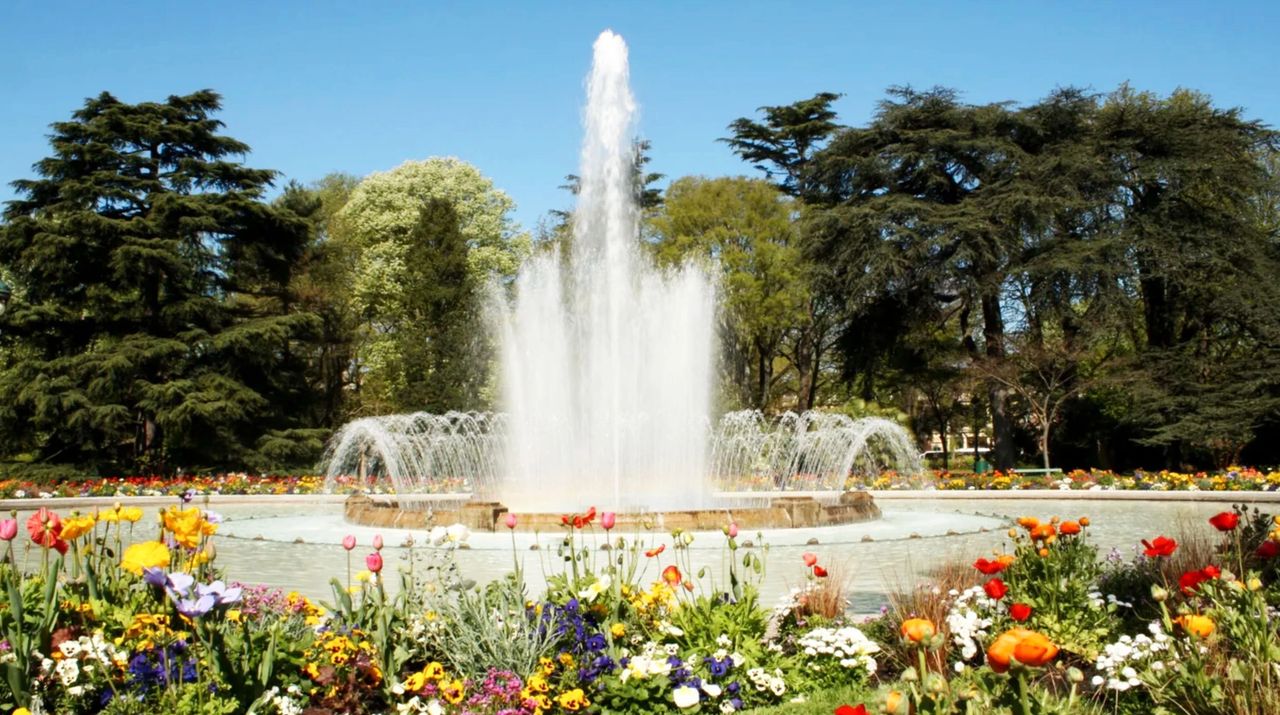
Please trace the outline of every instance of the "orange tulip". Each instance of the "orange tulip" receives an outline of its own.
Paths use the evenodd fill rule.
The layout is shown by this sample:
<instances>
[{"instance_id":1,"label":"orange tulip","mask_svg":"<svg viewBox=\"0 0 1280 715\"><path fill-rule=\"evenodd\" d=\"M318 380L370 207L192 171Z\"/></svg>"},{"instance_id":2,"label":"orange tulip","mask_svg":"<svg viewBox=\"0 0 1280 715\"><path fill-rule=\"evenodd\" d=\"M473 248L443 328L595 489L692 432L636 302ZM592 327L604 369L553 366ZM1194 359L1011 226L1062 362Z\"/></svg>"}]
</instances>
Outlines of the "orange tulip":
<instances>
[{"instance_id":1,"label":"orange tulip","mask_svg":"<svg viewBox=\"0 0 1280 715\"><path fill-rule=\"evenodd\" d=\"M914 643L918 643L931 637L936 633L936 627L930 620L921 618L912 618L904 621L901 625L901 635Z\"/></svg>"},{"instance_id":2,"label":"orange tulip","mask_svg":"<svg viewBox=\"0 0 1280 715\"><path fill-rule=\"evenodd\" d=\"M1208 617L1201 615L1183 615L1174 619L1175 624L1179 626L1186 633L1195 635L1200 638L1207 638L1215 631L1215 623Z\"/></svg>"},{"instance_id":3,"label":"orange tulip","mask_svg":"<svg viewBox=\"0 0 1280 715\"><path fill-rule=\"evenodd\" d=\"M1060 525L1059 530L1062 535L1073 535L1081 533L1081 526L1078 522L1072 521L1065 521Z\"/></svg>"}]
</instances>

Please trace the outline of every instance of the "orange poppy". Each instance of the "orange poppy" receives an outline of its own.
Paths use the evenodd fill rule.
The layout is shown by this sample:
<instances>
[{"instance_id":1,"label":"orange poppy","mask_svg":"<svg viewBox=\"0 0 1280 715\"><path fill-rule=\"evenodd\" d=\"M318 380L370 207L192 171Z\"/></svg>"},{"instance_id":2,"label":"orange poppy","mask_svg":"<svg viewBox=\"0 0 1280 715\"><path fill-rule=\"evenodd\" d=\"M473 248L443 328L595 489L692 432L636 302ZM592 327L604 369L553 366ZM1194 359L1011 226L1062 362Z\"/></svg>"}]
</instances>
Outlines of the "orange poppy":
<instances>
[{"instance_id":1,"label":"orange poppy","mask_svg":"<svg viewBox=\"0 0 1280 715\"><path fill-rule=\"evenodd\" d=\"M902 636L915 643L918 643L933 636L936 632L936 627L930 620L921 618L913 618L903 621L900 628Z\"/></svg>"},{"instance_id":2,"label":"orange poppy","mask_svg":"<svg viewBox=\"0 0 1280 715\"><path fill-rule=\"evenodd\" d=\"M1081 526L1078 522L1072 521L1065 521L1060 525L1059 530L1062 535L1073 535L1081 533Z\"/></svg>"}]
</instances>

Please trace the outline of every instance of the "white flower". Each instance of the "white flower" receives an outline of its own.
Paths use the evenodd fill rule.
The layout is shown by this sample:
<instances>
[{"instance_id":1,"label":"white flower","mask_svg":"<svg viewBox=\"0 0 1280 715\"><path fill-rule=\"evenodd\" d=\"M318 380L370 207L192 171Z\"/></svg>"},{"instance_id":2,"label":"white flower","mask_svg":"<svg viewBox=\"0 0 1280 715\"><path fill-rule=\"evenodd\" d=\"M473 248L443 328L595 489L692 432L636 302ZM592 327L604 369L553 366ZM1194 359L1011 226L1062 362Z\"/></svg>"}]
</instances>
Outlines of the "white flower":
<instances>
[{"instance_id":1,"label":"white flower","mask_svg":"<svg viewBox=\"0 0 1280 715\"><path fill-rule=\"evenodd\" d=\"M707 682L703 682L701 686L702 691L707 694L711 698L716 698L720 696L722 692L722 690L720 686L716 684Z\"/></svg>"},{"instance_id":2,"label":"white flower","mask_svg":"<svg viewBox=\"0 0 1280 715\"><path fill-rule=\"evenodd\" d=\"M456 523L446 528L446 536L450 542L465 542L469 537L470 533L468 527L460 523Z\"/></svg>"},{"instance_id":3,"label":"white flower","mask_svg":"<svg viewBox=\"0 0 1280 715\"><path fill-rule=\"evenodd\" d=\"M79 674L79 668L76 660L70 659L63 659L56 664L55 670L63 686L69 686L75 683Z\"/></svg>"},{"instance_id":4,"label":"white flower","mask_svg":"<svg viewBox=\"0 0 1280 715\"><path fill-rule=\"evenodd\" d=\"M448 537L448 533L444 526L436 526L428 533L428 539L431 545L436 546L442 545Z\"/></svg>"},{"instance_id":5,"label":"white flower","mask_svg":"<svg viewBox=\"0 0 1280 715\"><path fill-rule=\"evenodd\" d=\"M701 699L697 689L687 686L681 686L672 691L674 702L676 706L682 709L689 708L697 705Z\"/></svg>"}]
</instances>

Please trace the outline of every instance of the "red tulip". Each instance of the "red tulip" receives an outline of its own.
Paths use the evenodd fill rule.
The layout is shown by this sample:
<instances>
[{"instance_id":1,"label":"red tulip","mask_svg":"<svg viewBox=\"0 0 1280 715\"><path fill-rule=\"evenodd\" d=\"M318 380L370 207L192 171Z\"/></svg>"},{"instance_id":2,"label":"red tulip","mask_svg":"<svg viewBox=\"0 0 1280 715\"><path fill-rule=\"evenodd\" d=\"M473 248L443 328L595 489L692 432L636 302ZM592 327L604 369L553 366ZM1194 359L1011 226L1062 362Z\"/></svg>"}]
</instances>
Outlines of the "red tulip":
<instances>
[{"instance_id":1,"label":"red tulip","mask_svg":"<svg viewBox=\"0 0 1280 715\"><path fill-rule=\"evenodd\" d=\"M1159 536L1150 542L1143 540L1142 543L1145 548L1144 553L1147 556L1153 558L1162 556L1167 557L1172 555L1177 547L1177 541L1163 536Z\"/></svg>"},{"instance_id":2,"label":"red tulip","mask_svg":"<svg viewBox=\"0 0 1280 715\"><path fill-rule=\"evenodd\" d=\"M509 529L514 529L517 525L517 518L515 514L510 512L507 512L504 518L504 522L505 526Z\"/></svg>"},{"instance_id":3,"label":"red tulip","mask_svg":"<svg viewBox=\"0 0 1280 715\"><path fill-rule=\"evenodd\" d=\"M14 519L6 519L0 522L0 540L6 541L10 541L15 538L17 531L17 521Z\"/></svg>"},{"instance_id":4,"label":"red tulip","mask_svg":"<svg viewBox=\"0 0 1280 715\"><path fill-rule=\"evenodd\" d=\"M869 715L865 705L861 704L855 707L846 704L838 707L834 710L834 715Z\"/></svg>"},{"instance_id":5,"label":"red tulip","mask_svg":"<svg viewBox=\"0 0 1280 715\"><path fill-rule=\"evenodd\" d=\"M348 534L344 537L342 541L342 545L345 550L350 551L354 549L356 545L356 536Z\"/></svg>"},{"instance_id":6,"label":"red tulip","mask_svg":"<svg viewBox=\"0 0 1280 715\"><path fill-rule=\"evenodd\" d=\"M1010 608L1010 615L1013 620L1017 622L1024 622L1031 616L1032 608L1030 605L1023 603L1015 603Z\"/></svg>"},{"instance_id":7,"label":"red tulip","mask_svg":"<svg viewBox=\"0 0 1280 715\"><path fill-rule=\"evenodd\" d=\"M1238 526L1239 520L1239 514L1233 511L1228 511L1217 514L1209 519L1209 522L1217 529L1224 532L1233 530Z\"/></svg>"},{"instance_id":8,"label":"red tulip","mask_svg":"<svg viewBox=\"0 0 1280 715\"><path fill-rule=\"evenodd\" d=\"M817 563L818 559L816 555L812 553L807 552L802 554L802 558L806 566L811 568Z\"/></svg>"},{"instance_id":9,"label":"red tulip","mask_svg":"<svg viewBox=\"0 0 1280 715\"><path fill-rule=\"evenodd\" d=\"M372 543L373 547L376 551L380 551L384 545L383 537L379 534L373 537Z\"/></svg>"},{"instance_id":10,"label":"red tulip","mask_svg":"<svg viewBox=\"0 0 1280 715\"><path fill-rule=\"evenodd\" d=\"M1268 540L1263 542L1255 552L1257 557L1266 559L1273 558L1280 554L1280 544L1272 540ZM0 534L1 539L3 534Z\"/></svg>"},{"instance_id":11,"label":"red tulip","mask_svg":"<svg viewBox=\"0 0 1280 715\"><path fill-rule=\"evenodd\" d=\"M1008 593L1008 588L1006 584L998 578L992 578L983 586L984 590L988 596L996 600L1002 599Z\"/></svg>"},{"instance_id":12,"label":"red tulip","mask_svg":"<svg viewBox=\"0 0 1280 715\"><path fill-rule=\"evenodd\" d=\"M375 551L375 552L366 556L366 566L369 571L375 574L380 572L383 567L383 559L380 553Z\"/></svg>"},{"instance_id":13,"label":"red tulip","mask_svg":"<svg viewBox=\"0 0 1280 715\"><path fill-rule=\"evenodd\" d=\"M828 576L827 570L821 566L815 565L813 568L813 575L819 578L824 578Z\"/></svg>"},{"instance_id":14,"label":"red tulip","mask_svg":"<svg viewBox=\"0 0 1280 715\"><path fill-rule=\"evenodd\" d=\"M604 512L601 516L601 525L605 531L611 530L615 526L616 520L616 514L613 512Z\"/></svg>"}]
</instances>

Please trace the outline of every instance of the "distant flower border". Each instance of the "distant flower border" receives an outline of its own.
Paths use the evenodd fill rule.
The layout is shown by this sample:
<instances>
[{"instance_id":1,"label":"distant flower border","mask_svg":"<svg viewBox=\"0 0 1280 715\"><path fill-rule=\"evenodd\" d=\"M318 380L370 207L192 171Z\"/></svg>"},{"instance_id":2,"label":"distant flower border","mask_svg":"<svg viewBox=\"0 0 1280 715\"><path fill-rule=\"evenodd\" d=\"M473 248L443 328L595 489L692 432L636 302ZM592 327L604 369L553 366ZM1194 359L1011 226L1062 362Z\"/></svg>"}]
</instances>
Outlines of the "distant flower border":
<instances>
[{"instance_id":1,"label":"distant flower border","mask_svg":"<svg viewBox=\"0 0 1280 715\"><path fill-rule=\"evenodd\" d=\"M1077 470L1049 475L1012 471L981 474L932 470L922 475L904 475L891 471L875 476L854 475L845 484L850 489L896 490L911 489L967 490L1093 490L1200 491L1280 491L1280 469L1261 470L1253 467L1232 467L1224 471L1187 473L1171 471L1140 471L1125 475L1106 470ZM318 475L254 475L235 473L213 476L142 476L78 479L55 483L16 479L0 479L0 499L168 496L199 495L313 495L326 493L326 478ZM362 483L355 477L335 477L334 494L361 491L368 493L389 493L393 491L385 480ZM467 491L465 483L439 485L437 492Z\"/></svg>"}]
</instances>

